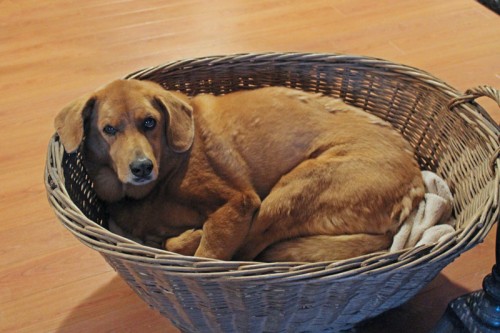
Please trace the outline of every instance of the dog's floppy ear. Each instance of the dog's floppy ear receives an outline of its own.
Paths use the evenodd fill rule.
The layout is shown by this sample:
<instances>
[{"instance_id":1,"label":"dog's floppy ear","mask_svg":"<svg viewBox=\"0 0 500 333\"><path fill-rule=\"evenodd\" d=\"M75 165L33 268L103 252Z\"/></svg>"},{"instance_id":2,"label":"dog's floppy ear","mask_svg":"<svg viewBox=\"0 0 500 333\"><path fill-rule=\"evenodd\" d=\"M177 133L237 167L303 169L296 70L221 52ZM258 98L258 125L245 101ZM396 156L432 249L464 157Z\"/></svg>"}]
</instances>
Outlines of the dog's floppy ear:
<instances>
[{"instance_id":1,"label":"dog's floppy ear","mask_svg":"<svg viewBox=\"0 0 500 333\"><path fill-rule=\"evenodd\" d=\"M167 143L174 152L184 152L191 148L194 138L194 129L193 110L190 105L167 91L157 94L154 98L154 104L164 112L167 119Z\"/></svg>"},{"instance_id":2,"label":"dog's floppy ear","mask_svg":"<svg viewBox=\"0 0 500 333\"><path fill-rule=\"evenodd\" d=\"M95 103L95 99L90 94L80 97L63 108L56 117L54 123L55 128L66 151L69 153L76 151L82 142L84 134L84 119L90 116L90 113Z\"/></svg>"}]
</instances>

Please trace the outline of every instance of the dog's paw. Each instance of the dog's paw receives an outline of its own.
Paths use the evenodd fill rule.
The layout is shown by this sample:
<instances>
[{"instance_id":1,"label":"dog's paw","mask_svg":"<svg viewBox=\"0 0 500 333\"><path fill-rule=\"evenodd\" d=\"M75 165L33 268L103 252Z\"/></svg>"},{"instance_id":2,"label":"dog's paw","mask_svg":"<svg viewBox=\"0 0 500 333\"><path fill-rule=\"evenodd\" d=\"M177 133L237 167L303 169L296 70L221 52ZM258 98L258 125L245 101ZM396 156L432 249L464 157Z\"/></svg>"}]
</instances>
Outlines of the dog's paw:
<instances>
[{"instance_id":1,"label":"dog's paw","mask_svg":"<svg viewBox=\"0 0 500 333\"><path fill-rule=\"evenodd\" d=\"M165 249L168 251L174 252L185 255L193 256L198 248L201 241L202 236L203 232L201 229L192 229L186 231L179 236L167 239L165 243Z\"/></svg>"}]
</instances>

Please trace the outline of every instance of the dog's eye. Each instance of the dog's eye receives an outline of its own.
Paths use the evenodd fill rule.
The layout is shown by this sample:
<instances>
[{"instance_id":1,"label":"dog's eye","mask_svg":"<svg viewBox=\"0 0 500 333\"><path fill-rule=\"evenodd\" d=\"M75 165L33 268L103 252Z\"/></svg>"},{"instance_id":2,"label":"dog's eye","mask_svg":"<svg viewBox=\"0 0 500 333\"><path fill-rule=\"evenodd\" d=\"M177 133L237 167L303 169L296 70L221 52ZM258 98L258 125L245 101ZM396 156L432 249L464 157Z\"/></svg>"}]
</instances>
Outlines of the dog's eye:
<instances>
[{"instance_id":1,"label":"dog's eye","mask_svg":"<svg viewBox=\"0 0 500 333\"><path fill-rule=\"evenodd\" d=\"M156 125L156 120L150 117L144 120L143 126L145 130L149 130L153 129Z\"/></svg>"},{"instance_id":2,"label":"dog's eye","mask_svg":"<svg viewBox=\"0 0 500 333\"><path fill-rule=\"evenodd\" d=\"M116 134L117 130L116 128L110 125L106 125L103 129L104 132L109 135L114 136Z\"/></svg>"}]
</instances>

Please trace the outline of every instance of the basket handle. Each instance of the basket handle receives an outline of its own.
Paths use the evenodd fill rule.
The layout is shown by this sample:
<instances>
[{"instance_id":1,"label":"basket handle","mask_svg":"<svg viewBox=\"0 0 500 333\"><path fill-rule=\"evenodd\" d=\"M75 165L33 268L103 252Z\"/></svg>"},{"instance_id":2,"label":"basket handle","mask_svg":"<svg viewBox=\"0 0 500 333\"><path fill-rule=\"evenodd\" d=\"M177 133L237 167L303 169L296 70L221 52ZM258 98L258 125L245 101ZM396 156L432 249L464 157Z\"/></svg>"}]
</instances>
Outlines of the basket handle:
<instances>
[{"instance_id":1,"label":"basket handle","mask_svg":"<svg viewBox=\"0 0 500 333\"><path fill-rule=\"evenodd\" d=\"M500 91L490 86L482 85L483 86L478 86L467 90L463 96L457 97L452 99L448 105L449 110L459 105L464 103L473 101L477 98L482 97L488 97L496 101L498 106L500 107Z\"/></svg>"},{"instance_id":2,"label":"basket handle","mask_svg":"<svg viewBox=\"0 0 500 333\"><path fill-rule=\"evenodd\" d=\"M460 104L471 102L480 97L488 97L494 100L500 108L500 91L492 87L486 85L482 85L466 90L465 95L458 97L454 98L449 102L448 107L450 111L457 106L462 105ZM489 164L490 168L493 173L495 172L495 167L497 159L500 157L500 147L495 150L493 154L490 158ZM500 135L498 139L500 140Z\"/></svg>"}]
</instances>

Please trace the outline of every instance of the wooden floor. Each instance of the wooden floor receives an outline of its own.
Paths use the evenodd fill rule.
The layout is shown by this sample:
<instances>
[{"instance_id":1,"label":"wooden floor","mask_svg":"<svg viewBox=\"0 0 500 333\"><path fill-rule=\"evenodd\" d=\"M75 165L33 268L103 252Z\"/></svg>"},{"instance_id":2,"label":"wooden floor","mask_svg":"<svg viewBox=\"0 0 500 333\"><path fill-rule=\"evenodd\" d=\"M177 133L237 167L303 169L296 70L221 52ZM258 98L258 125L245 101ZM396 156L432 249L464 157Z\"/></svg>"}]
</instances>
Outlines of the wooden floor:
<instances>
[{"instance_id":1,"label":"wooden floor","mask_svg":"<svg viewBox=\"0 0 500 333\"><path fill-rule=\"evenodd\" d=\"M168 0L51 0L0 0L0 243L0 332L178 332L168 321L149 308L130 290L97 253L81 244L58 223L47 202L43 181L43 172L47 142L53 133L52 120L60 108L70 100L111 80L141 68L183 58L242 52L287 51L343 53L375 56L427 70L461 91L480 84L500 87L500 17L473 0L372 1L368 0L253 0ZM358 332L427 332L442 314L448 301L461 294L480 288L483 277L489 272L494 261L494 236L492 231L484 243L469 251L449 266L423 291L408 303L374 320ZM493 103L483 102L496 121L500 122L500 113Z\"/></svg>"}]
</instances>

